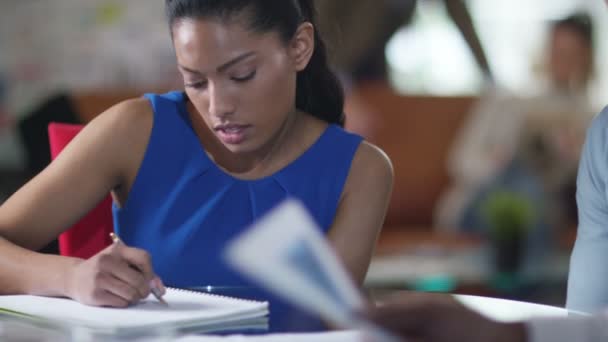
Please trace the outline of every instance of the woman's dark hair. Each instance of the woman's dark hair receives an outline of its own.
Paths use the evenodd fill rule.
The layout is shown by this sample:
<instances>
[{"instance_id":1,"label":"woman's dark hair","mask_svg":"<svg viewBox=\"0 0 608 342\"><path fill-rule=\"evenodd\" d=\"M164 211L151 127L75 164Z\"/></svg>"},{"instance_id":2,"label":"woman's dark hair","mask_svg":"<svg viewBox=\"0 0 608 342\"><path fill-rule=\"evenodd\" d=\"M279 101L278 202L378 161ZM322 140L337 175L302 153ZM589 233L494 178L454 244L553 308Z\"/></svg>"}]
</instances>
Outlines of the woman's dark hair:
<instances>
[{"instance_id":1,"label":"woman's dark hair","mask_svg":"<svg viewBox=\"0 0 608 342\"><path fill-rule=\"evenodd\" d=\"M579 35L585 43L589 49L588 62L588 66L585 77L585 82L588 82L592 77L594 70L594 40L592 20L589 14L582 12L578 12L564 18L554 21L551 26L553 31L561 28L569 30Z\"/></svg>"},{"instance_id":2,"label":"woman's dark hair","mask_svg":"<svg viewBox=\"0 0 608 342\"><path fill-rule=\"evenodd\" d=\"M298 28L303 22L309 22L315 25L316 13L313 0L166 0L166 13L171 30L176 20L185 19L197 19L216 18L222 20L232 20L244 14L249 21L249 26L253 31L262 33L276 31L286 43L292 39ZM314 52L309 63L305 69L297 74L296 107L301 110L330 123L344 125L344 95L342 87L336 75L330 70L324 41L320 37L318 30L315 26L315 41Z\"/></svg>"},{"instance_id":3,"label":"woman's dark hair","mask_svg":"<svg viewBox=\"0 0 608 342\"><path fill-rule=\"evenodd\" d=\"M552 26L554 30L558 28L566 28L575 32L580 35L583 39L588 45L591 51L593 51L594 40L593 33L593 27L590 15L583 12L578 12L561 19L554 21Z\"/></svg>"}]
</instances>

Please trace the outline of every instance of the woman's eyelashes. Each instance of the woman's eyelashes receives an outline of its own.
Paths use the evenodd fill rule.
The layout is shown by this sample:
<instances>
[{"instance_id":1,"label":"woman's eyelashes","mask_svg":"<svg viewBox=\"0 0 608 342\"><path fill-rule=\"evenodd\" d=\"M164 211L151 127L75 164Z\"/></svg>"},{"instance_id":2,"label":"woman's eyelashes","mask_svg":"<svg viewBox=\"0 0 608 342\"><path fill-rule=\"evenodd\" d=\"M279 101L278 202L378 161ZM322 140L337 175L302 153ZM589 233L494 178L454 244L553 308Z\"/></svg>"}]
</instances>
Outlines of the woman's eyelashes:
<instances>
[{"instance_id":1,"label":"woman's eyelashes","mask_svg":"<svg viewBox=\"0 0 608 342\"><path fill-rule=\"evenodd\" d=\"M231 76L230 79L237 82L241 83L246 82L253 79L256 76L257 70L254 70L250 72L250 73L242 75L236 76ZM185 86L190 88L197 89L203 89L207 87L208 81L194 81L190 82L185 82Z\"/></svg>"},{"instance_id":2,"label":"woman's eyelashes","mask_svg":"<svg viewBox=\"0 0 608 342\"><path fill-rule=\"evenodd\" d=\"M201 89L206 88L207 84L207 82L205 81L199 81L195 82L186 82L185 85L186 87L196 89Z\"/></svg>"},{"instance_id":3,"label":"woman's eyelashes","mask_svg":"<svg viewBox=\"0 0 608 342\"><path fill-rule=\"evenodd\" d=\"M257 70L254 70L249 73L242 76L232 76L231 79L238 82L245 82L250 80L254 78L256 74Z\"/></svg>"}]
</instances>

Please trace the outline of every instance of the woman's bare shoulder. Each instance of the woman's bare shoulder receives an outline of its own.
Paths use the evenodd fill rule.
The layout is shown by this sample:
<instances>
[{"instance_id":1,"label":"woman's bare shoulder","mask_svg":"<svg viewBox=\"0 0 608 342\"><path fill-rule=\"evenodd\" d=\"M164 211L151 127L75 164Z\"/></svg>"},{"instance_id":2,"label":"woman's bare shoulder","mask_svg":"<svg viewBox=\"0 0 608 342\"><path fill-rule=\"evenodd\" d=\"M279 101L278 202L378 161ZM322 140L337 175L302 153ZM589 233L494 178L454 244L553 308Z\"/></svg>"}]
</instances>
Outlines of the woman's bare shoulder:
<instances>
[{"instance_id":1,"label":"woman's bare shoulder","mask_svg":"<svg viewBox=\"0 0 608 342\"><path fill-rule=\"evenodd\" d=\"M380 176L387 177L392 179L393 169L391 161L387 154L379 147L365 140L361 142L361 143L354 157L353 166L357 168L361 168L367 170L365 173L370 175L373 174Z\"/></svg>"},{"instance_id":2,"label":"woman's bare shoulder","mask_svg":"<svg viewBox=\"0 0 608 342\"><path fill-rule=\"evenodd\" d=\"M383 192L390 193L393 185L394 172L391 161L387 154L381 149L370 142L363 140L359 146L354 156L344 189L343 196L353 191L358 192L362 189L366 188L378 192Z\"/></svg>"},{"instance_id":3,"label":"woman's bare shoulder","mask_svg":"<svg viewBox=\"0 0 608 342\"><path fill-rule=\"evenodd\" d=\"M153 110L148 100L144 98L134 98L119 103L111 107L90 122L89 126L95 129L103 130L107 134L111 134L118 138L122 136L130 137L142 135L148 135L153 123Z\"/></svg>"},{"instance_id":4,"label":"woman's bare shoulder","mask_svg":"<svg viewBox=\"0 0 608 342\"><path fill-rule=\"evenodd\" d=\"M111 107L92 120L74 140L78 142L72 149L82 149L83 153L97 155L91 158L91 162L112 166L113 173L124 182L139 167L139 163L145 153L152 130L154 115L149 101L143 98L125 100Z\"/></svg>"}]
</instances>

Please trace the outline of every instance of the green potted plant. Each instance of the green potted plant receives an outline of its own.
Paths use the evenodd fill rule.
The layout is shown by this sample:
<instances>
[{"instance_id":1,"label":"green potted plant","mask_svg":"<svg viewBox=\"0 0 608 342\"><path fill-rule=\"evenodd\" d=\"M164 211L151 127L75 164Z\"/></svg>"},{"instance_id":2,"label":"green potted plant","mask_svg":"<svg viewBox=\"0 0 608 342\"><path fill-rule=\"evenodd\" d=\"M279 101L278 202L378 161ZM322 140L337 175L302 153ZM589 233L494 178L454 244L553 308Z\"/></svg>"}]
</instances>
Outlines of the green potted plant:
<instances>
[{"instance_id":1,"label":"green potted plant","mask_svg":"<svg viewBox=\"0 0 608 342\"><path fill-rule=\"evenodd\" d=\"M534 206L531 200L524 195L517 192L501 189L493 192L488 195L482 206L482 214L489 227L489 233L495 249L495 253L496 270L500 273L515 273L518 271L521 261L526 239L528 232L534 224L535 216Z\"/></svg>"}]
</instances>

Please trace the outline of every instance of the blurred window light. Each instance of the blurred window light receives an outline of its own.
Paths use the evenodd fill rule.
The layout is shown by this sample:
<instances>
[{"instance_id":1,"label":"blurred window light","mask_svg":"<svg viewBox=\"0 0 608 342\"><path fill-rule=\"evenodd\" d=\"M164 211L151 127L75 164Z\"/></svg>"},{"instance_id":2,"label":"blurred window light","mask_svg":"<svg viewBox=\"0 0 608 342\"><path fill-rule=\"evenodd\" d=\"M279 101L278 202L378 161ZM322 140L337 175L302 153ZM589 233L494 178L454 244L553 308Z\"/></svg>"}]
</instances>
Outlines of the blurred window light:
<instances>
[{"instance_id":1,"label":"blurred window light","mask_svg":"<svg viewBox=\"0 0 608 342\"><path fill-rule=\"evenodd\" d=\"M563 17L577 10L585 10L593 16L596 51L596 76L590 88L594 104L608 103L608 62L605 68L600 62L608 60L608 40L608 7L604 1L592 0L468 0L467 3L496 80L499 85L521 96L534 95L542 86L543 80L540 71L546 46L549 21ZM447 95L469 95L478 93L483 85L483 77L465 41L448 15L441 0L419 0L413 22L396 33L387 46L386 53L392 85L400 92L412 94Z\"/></svg>"},{"instance_id":2,"label":"blurred window light","mask_svg":"<svg viewBox=\"0 0 608 342\"><path fill-rule=\"evenodd\" d=\"M444 11L442 3L437 1L421 1L418 6L412 25L401 29L394 36L387 45L386 54L390 72L389 78L396 89L405 93L413 93L447 95L453 95L476 92L479 88L482 76L476 65L472 55L468 49L464 40L450 22Z\"/></svg>"}]
</instances>

